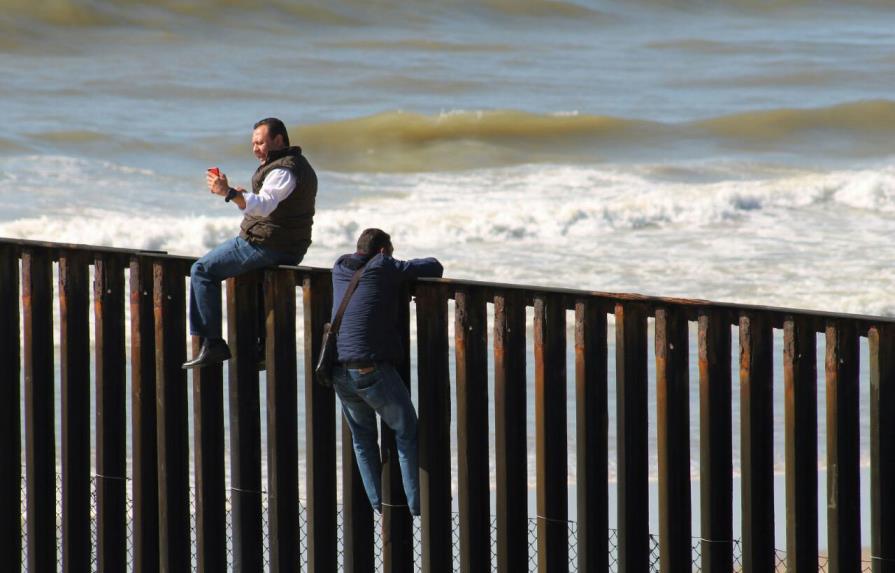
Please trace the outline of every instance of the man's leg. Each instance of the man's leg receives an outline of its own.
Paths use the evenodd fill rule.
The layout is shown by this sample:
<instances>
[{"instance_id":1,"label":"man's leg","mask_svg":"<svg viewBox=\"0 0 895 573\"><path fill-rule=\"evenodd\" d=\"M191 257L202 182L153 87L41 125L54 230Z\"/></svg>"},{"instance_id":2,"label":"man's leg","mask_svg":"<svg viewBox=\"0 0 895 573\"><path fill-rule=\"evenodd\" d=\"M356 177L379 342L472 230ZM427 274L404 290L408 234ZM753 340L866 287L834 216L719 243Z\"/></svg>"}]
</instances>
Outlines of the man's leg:
<instances>
[{"instance_id":1,"label":"man's leg","mask_svg":"<svg viewBox=\"0 0 895 573\"><path fill-rule=\"evenodd\" d=\"M190 334L204 338L203 349L198 358L187 363L183 367L201 366L207 363L200 359L211 348L216 348L215 359L208 363L218 362L229 357L229 350L225 350L226 345L223 341L222 332L221 284L223 280L257 269L277 264L285 256L270 251L237 237L218 246L194 263L191 269L190 295Z\"/></svg>"},{"instance_id":2,"label":"man's leg","mask_svg":"<svg viewBox=\"0 0 895 573\"><path fill-rule=\"evenodd\" d=\"M351 431L355 456L364 487L371 505L376 511L381 512L381 461L378 440L378 430L375 412L355 393L354 384L347 370L341 367L336 367L333 374L333 387L340 399L342 409Z\"/></svg>"},{"instance_id":3,"label":"man's leg","mask_svg":"<svg viewBox=\"0 0 895 573\"><path fill-rule=\"evenodd\" d=\"M219 245L192 264L190 275L190 335L214 339L222 338L221 329L222 314L221 305L221 282L225 279L245 272L242 265L247 257L242 239L234 238Z\"/></svg>"},{"instance_id":4,"label":"man's leg","mask_svg":"<svg viewBox=\"0 0 895 573\"><path fill-rule=\"evenodd\" d=\"M395 437L404 488L410 513L415 516L420 514L417 416L411 400L409 392L398 372L390 364L384 363L379 365L374 373L378 375L378 382L372 385L358 388L358 394L380 415L387 426L393 430Z\"/></svg>"}]
</instances>

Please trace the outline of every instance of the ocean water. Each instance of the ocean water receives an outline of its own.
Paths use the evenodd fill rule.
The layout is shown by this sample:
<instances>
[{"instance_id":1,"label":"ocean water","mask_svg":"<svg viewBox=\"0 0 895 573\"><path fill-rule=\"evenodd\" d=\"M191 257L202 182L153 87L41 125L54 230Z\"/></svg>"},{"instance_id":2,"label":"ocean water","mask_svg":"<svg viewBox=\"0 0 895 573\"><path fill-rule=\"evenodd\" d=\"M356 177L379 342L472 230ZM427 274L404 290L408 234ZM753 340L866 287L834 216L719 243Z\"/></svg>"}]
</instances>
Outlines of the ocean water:
<instances>
[{"instance_id":1,"label":"ocean water","mask_svg":"<svg viewBox=\"0 0 895 573\"><path fill-rule=\"evenodd\" d=\"M890 235L895 219L895 13L887 1L646 0L593 2L554 0L388 0L218 1L58 0L42 3L0 0L0 236L152 249L196 256L236 232L240 214L204 190L204 168L217 164L237 184L246 185L256 164L249 145L252 123L268 115L282 118L321 176L313 243L304 264L328 267L337 255L350 251L361 229L375 225L392 233L399 257L434 255L443 260L448 277L672 296L895 316L895 246Z\"/></svg>"},{"instance_id":2,"label":"ocean water","mask_svg":"<svg viewBox=\"0 0 895 573\"><path fill-rule=\"evenodd\" d=\"M0 235L200 253L236 231L239 215L204 191L204 168L217 164L238 184L245 185L256 164L249 147L251 125L262 116L281 116L322 176L310 264L328 266L366 226L380 226L393 234L400 256L438 255L450 276L878 314L895 314L890 296L895 248L887 235L895 216L895 37L890 33L895 16L886 2L770 3L755 1L519 2L492 0L336 2L156 2L64 0L43 3L3 0L0 15L0 111L5 129L0 134Z\"/></svg>"}]
</instances>

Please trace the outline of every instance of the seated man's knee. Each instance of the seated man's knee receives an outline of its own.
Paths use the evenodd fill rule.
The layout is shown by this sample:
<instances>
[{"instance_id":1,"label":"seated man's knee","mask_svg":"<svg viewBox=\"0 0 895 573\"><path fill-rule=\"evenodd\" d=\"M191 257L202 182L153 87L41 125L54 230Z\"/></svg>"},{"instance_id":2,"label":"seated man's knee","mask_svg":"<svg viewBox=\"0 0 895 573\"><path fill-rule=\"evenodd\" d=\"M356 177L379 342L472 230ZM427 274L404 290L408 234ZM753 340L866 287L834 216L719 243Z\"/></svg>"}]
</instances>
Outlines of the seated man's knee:
<instances>
[{"instance_id":1,"label":"seated man's knee","mask_svg":"<svg viewBox=\"0 0 895 573\"><path fill-rule=\"evenodd\" d=\"M219 262L214 257L204 256L194 262L191 267L190 274L191 278L201 278L221 280L220 276L222 268Z\"/></svg>"},{"instance_id":2,"label":"seated man's knee","mask_svg":"<svg viewBox=\"0 0 895 573\"><path fill-rule=\"evenodd\" d=\"M198 277L207 276L207 271L204 263L202 259L199 259L192 264L190 271L190 278L194 279Z\"/></svg>"}]
</instances>

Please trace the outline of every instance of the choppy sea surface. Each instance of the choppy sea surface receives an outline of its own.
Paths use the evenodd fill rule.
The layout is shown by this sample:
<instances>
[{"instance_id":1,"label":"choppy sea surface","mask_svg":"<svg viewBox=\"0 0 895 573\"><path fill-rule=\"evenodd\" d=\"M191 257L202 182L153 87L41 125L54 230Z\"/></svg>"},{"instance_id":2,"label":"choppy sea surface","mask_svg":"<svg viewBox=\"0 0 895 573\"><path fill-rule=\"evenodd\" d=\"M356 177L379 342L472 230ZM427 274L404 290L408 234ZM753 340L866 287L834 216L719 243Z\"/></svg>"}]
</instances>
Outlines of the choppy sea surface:
<instances>
[{"instance_id":1,"label":"choppy sea surface","mask_svg":"<svg viewBox=\"0 0 895 573\"><path fill-rule=\"evenodd\" d=\"M196 256L236 232L240 214L204 190L204 168L217 164L235 183L245 185L256 164L249 145L252 123L268 115L282 118L321 176L313 243L304 264L329 266L338 254L350 251L360 230L375 225L392 233L399 257L436 255L450 277L686 297L895 316L895 241L895 11L887 0L818 2L741 0L703 1L394 0L214 1L58 0L50 3L0 0L0 236L153 249Z\"/></svg>"},{"instance_id":2,"label":"choppy sea surface","mask_svg":"<svg viewBox=\"0 0 895 573\"><path fill-rule=\"evenodd\" d=\"M244 186L255 164L248 145L252 123L264 116L281 116L322 176L310 264L328 266L366 226L380 226L394 235L399 255L436 254L453 276L892 315L895 247L888 235L895 217L895 14L887 2L648 1L596 3L528 0L270 2L155 2L64 0L48 3L3 0L0 15L0 207L0 235L199 253L234 233L240 215L203 190L203 170L214 163Z\"/></svg>"}]
</instances>

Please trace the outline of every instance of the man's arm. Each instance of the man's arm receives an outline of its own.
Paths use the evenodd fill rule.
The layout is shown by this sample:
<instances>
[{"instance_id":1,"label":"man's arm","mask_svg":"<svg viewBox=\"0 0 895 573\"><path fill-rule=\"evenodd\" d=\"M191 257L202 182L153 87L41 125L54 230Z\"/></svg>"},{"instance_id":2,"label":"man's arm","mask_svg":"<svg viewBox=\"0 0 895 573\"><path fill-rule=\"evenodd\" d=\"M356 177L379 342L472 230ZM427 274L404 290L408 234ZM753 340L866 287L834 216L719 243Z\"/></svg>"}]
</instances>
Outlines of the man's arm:
<instances>
[{"instance_id":1,"label":"man's arm","mask_svg":"<svg viewBox=\"0 0 895 573\"><path fill-rule=\"evenodd\" d=\"M248 215L259 216L267 216L274 211L280 202L289 196L296 186L296 179L288 169L277 168L272 170L267 176L258 194L249 193L243 187L236 188L236 193L231 200ZM227 196L230 188L226 175L215 175L208 172L207 181L210 192L223 197Z\"/></svg>"},{"instance_id":2,"label":"man's arm","mask_svg":"<svg viewBox=\"0 0 895 573\"><path fill-rule=\"evenodd\" d=\"M411 280L417 278L441 278L443 275L443 267L437 259L431 257L427 258L413 259L405 261L393 259L394 265L403 280Z\"/></svg>"},{"instance_id":3,"label":"man's arm","mask_svg":"<svg viewBox=\"0 0 895 573\"><path fill-rule=\"evenodd\" d=\"M267 175L258 194L243 192L241 194L246 206L240 208L244 210L247 215L266 217L276 209L280 202L286 199L296 188L296 179L288 169L277 168L270 171Z\"/></svg>"}]
</instances>

